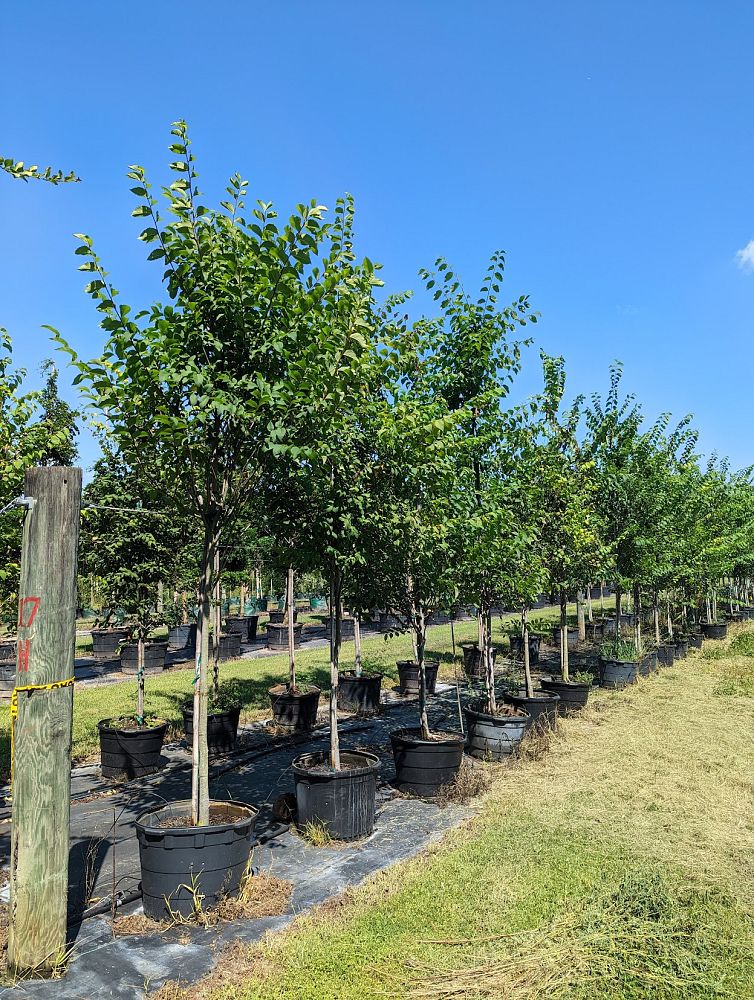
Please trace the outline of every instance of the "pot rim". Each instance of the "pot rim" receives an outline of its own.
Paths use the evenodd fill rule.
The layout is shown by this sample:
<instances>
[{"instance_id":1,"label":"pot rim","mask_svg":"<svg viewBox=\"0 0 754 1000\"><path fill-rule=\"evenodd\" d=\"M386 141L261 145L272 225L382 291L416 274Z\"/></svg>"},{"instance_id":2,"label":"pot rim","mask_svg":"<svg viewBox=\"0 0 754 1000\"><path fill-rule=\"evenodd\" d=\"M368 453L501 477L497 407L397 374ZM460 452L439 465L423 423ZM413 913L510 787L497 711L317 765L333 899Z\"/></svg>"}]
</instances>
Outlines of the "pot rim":
<instances>
[{"instance_id":1,"label":"pot rim","mask_svg":"<svg viewBox=\"0 0 754 1000\"><path fill-rule=\"evenodd\" d=\"M211 719L235 714L237 711L239 714L243 706L239 705L226 709L213 712L208 712L207 717L208 721ZM194 711L192 705L182 707L182 713L185 715L191 715L193 718Z\"/></svg>"},{"instance_id":2,"label":"pot rim","mask_svg":"<svg viewBox=\"0 0 754 1000\"><path fill-rule=\"evenodd\" d=\"M237 800L210 800L210 809L214 806L231 806L246 810L248 815L232 822L203 826L184 826L164 828L146 822L149 817L173 808L182 807L190 814L192 806L191 799L185 799L164 804L141 815L134 824L137 831L151 834L176 835L193 835L199 832L212 833L218 833L230 830L248 822L254 823L259 815L259 807Z\"/></svg>"},{"instance_id":3,"label":"pot rim","mask_svg":"<svg viewBox=\"0 0 754 1000\"><path fill-rule=\"evenodd\" d=\"M331 753L327 751L310 751L296 757L291 765L294 775L322 781L345 780L378 772L381 761L376 755L366 751L344 750L340 753L341 759L348 758L358 758L365 761L364 766L340 771L332 771L314 772L311 768L326 761ZM306 766L305 761L309 761L309 766Z\"/></svg>"},{"instance_id":4,"label":"pot rim","mask_svg":"<svg viewBox=\"0 0 754 1000\"><path fill-rule=\"evenodd\" d=\"M464 708L465 713L480 719L488 720L493 724L497 726L518 725L532 723L532 716L524 709L516 709L524 714L516 716L500 716L491 714L473 707L473 705L478 703L472 703Z\"/></svg>"},{"instance_id":5,"label":"pot rim","mask_svg":"<svg viewBox=\"0 0 754 1000\"><path fill-rule=\"evenodd\" d=\"M539 680L541 684L554 684L562 686L569 689L584 689L591 690L593 684L581 681L565 681L561 678L551 677L543 677Z\"/></svg>"},{"instance_id":6,"label":"pot rim","mask_svg":"<svg viewBox=\"0 0 754 1000\"><path fill-rule=\"evenodd\" d=\"M397 730L393 730L389 735L394 748L396 742L401 742L415 746L429 746L443 748L462 746L465 744L465 737L460 734L445 734L449 737L445 739L432 739L426 740L421 737L419 729L411 727L405 727Z\"/></svg>"},{"instance_id":7,"label":"pot rim","mask_svg":"<svg viewBox=\"0 0 754 1000\"><path fill-rule=\"evenodd\" d=\"M625 660L611 657L607 657L600 655L600 661L603 665L610 664L616 664L622 666L638 666L642 659L630 660Z\"/></svg>"},{"instance_id":8,"label":"pot rim","mask_svg":"<svg viewBox=\"0 0 754 1000\"><path fill-rule=\"evenodd\" d=\"M345 678L349 680L372 680L383 679L385 675L380 672L364 672L360 675L356 675L355 670L338 670L339 678Z\"/></svg>"},{"instance_id":9,"label":"pot rim","mask_svg":"<svg viewBox=\"0 0 754 1000\"><path fill-rule=\"evenodd\" d=\"M98 721L97 727L100 732L106 732L126 734L128 736L135 736L142 735L147 733L151 734L157 730L164 728L166 731L170 723L167 720L157 719L145 721L145 726L135 729L127 729L116 726L110 725L110 723L119 722L130 719L135 720L135 716L122 716L120 717L111 717ZM153 722L150 726L149 721Z\"/></svg>"},{"instance_id":10,"label":"pot rim","mask_svg":"<svg viewBox=\"0 0 754 1000\"><path fill-rule=\"evenodd\" d=\"M419 669L420 665L418 661L408 660L395 661L399 669L401 666ZM439 660L425 659L424 662L425 671L427 667L437 666L439 669L440 662Z\"/></svg>"},{"instance_id":11,"label":"pot rim","mask_svg":"<svg viewBox=\"0 0 754 1000\"><path fill-rule=\"evenodd\" d=\"M295 692L288 691L284 683L274 686L268 690L268 695L275 700L286 698L290 698L294 700L321 694L321 689L314 685L307 685L305 691L301 688Z\"/></svg>"},{"instance_id":12,"label":"pot rim","mask_svg":"<svg viewBox=\"0 0 754 1000\"><path fill-rule=\"evenodd\" d=\"M560 695L555 692L540 691L536 691L532 697L512 691L506 691L503 695L504 698L515 698L516 700L540 702L548 701L558 702L561 700Z\"/></svg>"}]
</instances>

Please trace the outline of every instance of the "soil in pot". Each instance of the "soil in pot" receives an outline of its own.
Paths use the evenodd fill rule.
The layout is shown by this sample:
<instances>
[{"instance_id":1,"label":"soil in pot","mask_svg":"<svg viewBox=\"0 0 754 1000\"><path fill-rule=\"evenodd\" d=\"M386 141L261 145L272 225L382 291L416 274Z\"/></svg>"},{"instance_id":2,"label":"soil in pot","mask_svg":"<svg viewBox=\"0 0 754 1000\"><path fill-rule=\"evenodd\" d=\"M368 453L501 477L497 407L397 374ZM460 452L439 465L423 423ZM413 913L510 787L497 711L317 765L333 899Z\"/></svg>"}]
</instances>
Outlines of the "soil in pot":
<instances>
[{"instance_id":1,"label":"soil in pot","mask_svg":"<svg viewBox=\"0 0 754 1000\"><path fill-rule=\"evenodd\" d=\"M529 646L529 657L531 665L539 662L540 646L540 636L530 635L528 644ZM523 642L522 637L514 635L510 637L510 650L513 657L518 660L523 660Z\"/></svg>"},{"instance_id":2,"label":"soil in pot","mask_svg":"<svg viewBox=\"0 0 754 1000\"><path fill-rule=\"evenodd\" d=\"M371 715L379 712L380 702L380 692L383 675L379 673L363 673L359 677L352 671L339 672L337 700L337 708L342 711L355 712L361 715Z\"/></svg>"},{"instance_id":3,"label":"soil in pot","mask_svg":"<svg viewBox=\"0 0 754 1000\"><path fill-rule=\"evenodd\" d=\"M527 697L525 687L516 691L506 691L503 696L505 702L523 710L531 716L533 726L540 730L555 727L557 719L560 696L551 692L535 691L533 697Z\"/></svg>"},{"instance_id":4,"label":"soil in pot","mask_svg":"<svg viewBox=\"0 0 754 1000\"><path fill-rule=\"evenodd\" d=\"M606 688L621 689L630 684L636 683L639 675L639 662L618 660L600 657L600 685Z\"/></svg>"},{"instance_id":5,"label":"soil in pot","mask_svg":"<svg viewBox=\"0 0 754 1000\"><path fill-rule=\"evenodd\" d=\"M221 712L208 713L207 722L207 730L208 750L212 753L222 753L229 752L235 749L240 715L240 705ZM190 749L193 742L193 707L184 707L182 711L186 743Z\"/></svg>"},{"instance_id":6,"label":"soil in pot","mask_svg":"<svg viewBox=\"0 0 754 1000\"><path fill-rule=\"evenodd\" d=\"M417 695L419 691L419 664L414 661L397 661L399 676L399 692L404 695ZM426 690L427 694L434 694L435 692L439 662L430 660L424 660Z\"/></svg>"},{"instance_id":7,"label":"soil in pot","mask_svg":"<svg viewBox=\"0 0 754 1000\"><path fill-rule=\"evenodd\" d=\"M164 668L168 647L168 641L150 641L144 642L144 675L152 675L161 673ZM120 655L120 671L125 674L136 674L138 670L138 642L130 641L122 645Z\"/></svg>"},{"instance_id":8,"label":"soil in pot","mask_svg":"<svg viewBox=\"0 0 754 1000\"><path fill-rule=\"evenodd\" d=\"M203 909L211 909L223 898L236 896L248 867L251 853L251 838L258 812L255 807L234 801L210 802L210 826L191 827L191 801L182 801L169 804L142 816L135 824L139 845L144 913L153 921L174 920L176 913L187 919L193 915L196 895L201 893Z\"/></svg>"},{"instance_id":9,"label":"soil in pot","mask_svg":"<svg viewBox=\"0 0 754 1000\"><path fill-rule=\"evenodd\" d=\"M359 839L370 835L374 829L377 774L380 765L379 758L370 753L341 751L341 771L331 769L329 752L306 753L294 760L292 767L295 782L298 826L304 827L311 822L324 827L332 839L347 841Z\"/></svg>"},{"instance_id":10,"label":"soil in pot","mask_svg":"<svg viewBox=\"0 0 754 1000\"><path fill-rule=\"evenodd\" d=\"M556 693L561 697L558 708L559 714L567 716L578 713L586 706L591 686L589 683L572 681L566 682L559 678L541 678L540 684L543 689L549 692Z\"/></svg>"},{"instance_id":11,"label":"soil in pot","mask_svg":"<svg viewBox=\"0 0 754 1000\"><path fill-rule=\"evenodd\" d=\"M460 644L463 652L463 662L464 672L467 678L471 680L484 680L485 675L485 671L480 650L476 642L465 642ZM494 666L496 659L498 650L493 646L491 652Z\"/></svg>"},{"instance_id":12,"label":"soil in pot","mask_svg":"<svg viewBox=\"0 0 754 1000\"><path fill-rule=\"evenodd\" d=\"M104 658L117 659L119 647L130 637L131 629L118 627L109 629L91 629L92 646L92 654L94 658Z\"/></svg>"},{"instance_id":13,"label":"soil in pot","mask_svg":"<svg viewBox=\"0 0 754 1000\"><path fill-rule=\"evenodd\" d=\"M472 756L480 759L498 761L506 759L518 751L521 741L532 724L533 720L529 713L511 704L500 706L494 715L487 712L478 703L465 709L467 728L466 750Z\"/></svg>"},{"instance_id":14,"label":"soil in pot","mask_svg":"<svg viewBox=\"0 0 754 1000\"><path fill-rule=\"evenodd\" d=\"M314 686L302 686L293 691L289 691L286 685L282 684L268 689L270 698L274 724L279 727L297 731L308 731L315 727L320 693L320 689Z\"/></svg>"},{"instance_id":15,"label":"soil in pot","mask_svg":"<svg viewBox=\"0 0 754 1000\"><path fill-rule=\"evenodd\" d=\"M102 775L107 778L119 780L127 780L155 773L163 767L165 762L161 756L161 752L169 724L162 720L149 721L140 728L134 718L115 718L98 721Z\"/></svg>"},{"instance_id":16,"label":"soil in pot","mask_svg":"<svg viewBox=\"0 0 754 1000\"><path fill-rule=\"evenodd\" d=\"M288 623L280 624L268 623L266 628L267 642L267 647L270 649L284 651L288 649ZM300 646L303 626L302 623L295 623L293 627L294 637L294 648L298 649Z\"/></svg>"},{"instance_id":17,"label":"soil in pot","mask_svg":"<svg viewBox=\"0 0 754 1000\"><path fill-rule=\"evenodd\" d=\"M723 622L712 622L700 621L700 627L703 638L719 640L727 637L727 623Z\"/></svg>"},{"instance_id":18,"label":"soil in pot","mask_svg":"<svg viewBox=\"0 0 754 1000\"><path fill-rule=\"evenodd\" d=\"M450 784L455 780L463 757L464 739L460 734L442 733L432 733L429 739L424 740L419 729L404 729L392 732L390 736L396 769L395 786L401 791L428 798L435 796L443 786Z\"/></svg>"},{"instance_id":19,"label":"soil in pot","mask_svg":"<svg viewBox=\"0 0 754 1000\"><path fill-rule=\"evenodd\" d=\"M181 624L170 629L168 635L168 649L195 649L196 645L197 626L195 622L188 624Z\"/></svg>"}]
</instances>

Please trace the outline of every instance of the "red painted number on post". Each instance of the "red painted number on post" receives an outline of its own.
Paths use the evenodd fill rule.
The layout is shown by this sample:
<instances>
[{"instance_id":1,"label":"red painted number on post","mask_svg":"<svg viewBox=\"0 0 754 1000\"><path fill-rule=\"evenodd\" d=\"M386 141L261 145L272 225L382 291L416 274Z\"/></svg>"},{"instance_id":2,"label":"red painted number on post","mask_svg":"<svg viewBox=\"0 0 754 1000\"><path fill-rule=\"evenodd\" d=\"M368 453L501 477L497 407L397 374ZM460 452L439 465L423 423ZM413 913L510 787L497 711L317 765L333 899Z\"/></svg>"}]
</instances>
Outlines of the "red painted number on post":
<instances>
[{"instance_id":1,"label":"red painted number on post","mask_svg":"<svg viewBox=\"0 0 754 1000\"><path fill-rule=\"evenodd\" d=\"M27 597L21 599L19 605L19 627L31 627L39 610L40 604L40 597Z\"/></svg>"},{"instance_id":2,"label":"red painted number on post","mask_svg":"<svg viewBox=\"0 0 754 1000\"><path fill-rule=\"evenodd\" d=\"M18 672L28 672L29 666L29 660L30 640L26 639L20 641L18 645Z\"/></svg>"}]
</instances>

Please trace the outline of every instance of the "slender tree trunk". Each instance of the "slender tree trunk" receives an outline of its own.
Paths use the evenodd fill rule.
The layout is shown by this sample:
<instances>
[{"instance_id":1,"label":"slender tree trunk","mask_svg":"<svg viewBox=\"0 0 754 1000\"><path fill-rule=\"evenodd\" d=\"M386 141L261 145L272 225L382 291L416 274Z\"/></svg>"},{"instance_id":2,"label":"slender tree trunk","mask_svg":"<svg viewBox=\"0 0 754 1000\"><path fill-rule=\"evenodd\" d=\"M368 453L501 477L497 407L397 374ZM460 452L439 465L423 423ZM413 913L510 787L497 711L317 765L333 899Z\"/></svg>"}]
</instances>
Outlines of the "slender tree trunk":
<instances>
[{"instance_id":1,"label":"slender tree trunk","mask_svg":"<svg viewBox=\"0 0 754 1000\"><path fill-rule=\"evenodd\" d=\"M666 599L667 622L668 634L670 639L673 640L673 627L671 611L671 605L669 595Z\"/></svg>"},{"instance_id":2,"label":"slender tree trunk","mask_svg":"<svg viewBox=\"0 0 754 1000\"><path fill-rule=\"evenodd\" d=\"M341 770L338 724L337 715L337 701L339 678L339 660L341 640L341 600L342 582L339 568L335 567L331 572L330 597L331 630L330 639L330 667L331 683L329 713L330 723L331 766L335 770Z\"/></svg>"},{"instance_id":3,"label":"slender tree trunk","mask_svg":"<svg viewBox=\"0 0 754 1000\"><path fill-rule=\"evenodd\" d=\"M522 646L525 686L527 698L532 698L534 695L533 683L531 675L530 662L529 639L528 610L525 606L522 611L521 620Z\"/></svg>"},{"instance_id":4,"label":"slender tree trunk","mask_svg":"<svg viewBox=\"0 0 754 1000\"><path fill-rule=\"evenodd\" d=\"M620 586L616 585L616 607L615 611L616 631L616 638L619 642L622 636L621 621L621 612L622 594Z\"/></svg>"},{"instance_id":5,"label":"slender tree trunk","mask_svg":"<svg viewBox=\"0 0 754 1000\"><path fill-rule=\"evenodd\" d=\"M600 580L600 605L601 613L603 616L605 611L604 596L604 581Z\"/></svg>"},{"instance_id":6,"label":"slender tree trunk","mask_svg":"<svg viewBox=\"0 0 754 1000\"><path fill-rule=\"evenodd\" d=\"M213 569L214 577L213 600L213 617L212 646L213 666L212 683L214 690L218 691L219 683L220 639L222 624L222 598L220 568L220 550L218 545L215 551Z\"/></svg>"},{"instance_id":7,"label":"slender tree trunk","mask_svg":"<svg viewBox=\"0 0 754 1000\"><path fill-rule=\"evenodd\" d=\"M215 586L215 574L216 556L219 552L219 535L216 524L211 523L205 524L200 582L194 691L192 781L192 824L205 826L209 824L209 777L207 735L208 667L210 656L211 597Z\"/></svg>"},{"instance_id":8,"label":"slender tree trunk","mask_svg":"<svg viewBox=\"0 0 754 1000\"><path fill-rule=\"evenodd\" d=\"M565 589L561 589L560 594L560 649L561 673L563 681L567 682L570 680L569 671L568 641L567 624L567 595Z\"/></svg>"},{"instance_id":9,"label":"slender tree trunk","mask_svg":"<svg viewBox=\"0 0 754 1000\"><path fill-rule=\"evenodd\" d=\"M354 614L354 654L355 674L358 678L362 676L362 649L360 625L360 613Z\"/></svg>"},{"instance_id":10,"label":"slender tree trunk","mask_svg":"<svg viewBox=\"0 0 754 1000\"><path fill-rule=\"evenodd\" d=\"M287 577L287 630L289 665L289 691L295 692L297 688L295 658L295 637L294 620L295 616L294 583L294 569L289 565Z\"/></svg>"},{"instance_id":11,"label":"slender tree trunk","mask_svg":"<svg viewBox=\"0 0 754 1000\"><path fill-rule=\"evenodd\" d=\"M715 586L712 591L712 607L713 621L717 623L718 617L718 610L717 589Z\"/></svg>"},{"instance_id":12,"label":"slender tree trunk","mask_svg":"<svg viewBox=\"0 0 754 1000\"><path fill-rule=\"evenodd\" d=\"M145 691L144 672L144 640L140 635L137 641L137 721L139 726L144 725L144 695Z\"/></svg>"},{"instance_id":13,"label":"slender tree trunk","mask_svg":"<svg viewBox=\"0 0 754 1000\"><path fill-rule=\"evenodd\" d=\"M461 733L464 734L464 726L460 692L459 669L455 637L454 620L451 615L450 624L450 628L452 651L454 678L456 685L456 694L457 704Z\"/></svg>"},{"instance_id":14,"label":"slender tree trunk","mask_svg":"<svg viewBox=\"0 0 754 1000\"><path fill-rule=\"evenodd\" d=\"M430 738L427 708L427 692L425 662L426 630L426 622L423 605L419 602L414 604L415 635L416 639L417 659L419 667L419 709L421 736L425 740Z\"/></svg>"},{"instance_id":15,"label":"slender tree trunk","mask_svg":"<svg viewBox=\"0 0 754 1000\"><path fill-rule=\"evenodd\" d=\"M591 590L592 586L590 582L587 591L587 614L588 620L591 624L593 621L593 614L592 597Z\"/></svg>"},{"instance_id":16,"label":"slender tree trunk","mask_svg":"<svg viewBox=\"0 0 754 1000\"><path fill-rule=\"evenodd\" d=\"M642 633L641 610L641 587L639 583L635 583L633 594L635 621L636 645L637 651L640 655L642 652Z\"/></svg>"},{"instance_id":17,"label":"slender tree trunk","mask_svg":"<svg viewBox=\"0 0 754 1000\"><path fill-rule=\"evenodd\" d=\"M490 634L491 630L491 614L489 609L480 607L479 621L480 627L480 646L479 646L481 661L484 667L485 685L487 697L487 705L489 713L494 715L496 711L496 700L494 670L491 652Z\"/></svg>"},{"instance_id":18,"label":"slender tree trunk","mask_svg":"<svg viewBox=\"0 0 754 1000\"><path fill-rule=\"evenodd\" d=\"M656 644L659 646L661 642L660 626L659 621L659 614L658 595L656 590L653 597L653 620Z\"/></svg>"},{"instance_id":19,"label":"slender tree trunk","mask_svg":"<svg viewBox=\"0 0 754 1000\"><path fill-rule=\"evenodd\" d=\"M577 604L577 618L579 638L580 642L584 642L586 638L584 606L584 595L582 590L577 590L576 598Z\"/></svg>"},{"instance_id":20,"label":"slender tree trunk","mask_svg":"<svg viewBox=\"0 0 754 1000\"><path fill-rule=\"evenodd\" d=\"M158 615L162 615L164 608L164 583L160 580L157 585L157 589L156 610Z\"/></svg>"}]
</instances>

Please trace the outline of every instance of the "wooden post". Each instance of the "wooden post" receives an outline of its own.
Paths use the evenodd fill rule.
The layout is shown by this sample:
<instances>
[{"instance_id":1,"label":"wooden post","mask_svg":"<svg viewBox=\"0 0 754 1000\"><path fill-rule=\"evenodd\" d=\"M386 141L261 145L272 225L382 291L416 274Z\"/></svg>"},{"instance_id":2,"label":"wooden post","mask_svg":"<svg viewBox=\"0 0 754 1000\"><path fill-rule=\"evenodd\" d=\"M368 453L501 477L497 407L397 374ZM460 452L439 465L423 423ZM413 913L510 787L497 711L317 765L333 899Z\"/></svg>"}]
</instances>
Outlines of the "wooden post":
<instances>
[{"instance_id":1,"label":"wooden post","mask_svg":"<svg viewBox=\"0 0 754 1000\"><path fill-rule=\"evenodd\" d=\"M289 565L287 576L286 598L287 596L286 608L289 666L289 691L293 692L297 691L295 661L295 628L294 624L295 612L294 581L294 568Z\"/></svg>"},{"instance_id":2,"label":"wooden post","mask_svg":"<svg viewBox=\"0 0 754 1000\"><path fill-rule=\"evenodd\" d=\"M24 518L20 578L16 688L40 686L38 690L17 691L17 717L13 724L14 750L12 801L11 864L8 964L17 974L31 970L48 975L59 965L66 948L68 865L70 842L70 786L73 685L45 687L67 681L74 675L77 587L76 580L82 472L79 468L48 467L27 470L24 491L31 501Z\"/></svg>"}]
</instances>

